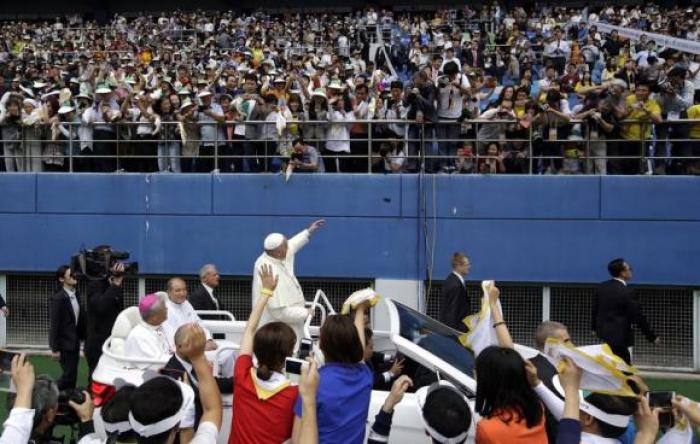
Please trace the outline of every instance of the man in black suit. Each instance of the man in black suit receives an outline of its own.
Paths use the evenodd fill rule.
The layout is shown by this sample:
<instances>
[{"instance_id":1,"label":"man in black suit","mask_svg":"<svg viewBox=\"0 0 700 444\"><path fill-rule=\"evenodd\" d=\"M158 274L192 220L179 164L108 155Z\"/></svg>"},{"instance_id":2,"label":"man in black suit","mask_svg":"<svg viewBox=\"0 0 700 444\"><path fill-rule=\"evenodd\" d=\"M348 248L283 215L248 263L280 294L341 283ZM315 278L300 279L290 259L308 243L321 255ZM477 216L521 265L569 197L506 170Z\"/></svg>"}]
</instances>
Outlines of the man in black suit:
<instances>
[{"instance_id":1,"label":"man in black suit","mask_svg":"<svg viewBox=\"0 0 700 444\"><path fill-rule=\"evenodd\" d=\"M194 428L197 428L203 413L203 409L198 388L198 379L187 357L189 348L191 347L193 330L189 327L193 324L185 324L178 328L174 336L174 340L176 351L165 366L164 369L173 371L180 374L187 373L187 377L194 392L195 396L195 419ZM233 394L233 377L217 377L215 378L221 394ZM163 372L171 376L175 376L170 372Z\"/></svg>"},{"instance_id":2,"label":"man in black suit","mask_svg":"<svg viewBox=\"0 0 700 444\"><path fill-rule=\"evenodd\" d=\"M470 263L468 258L462 253L454 253L451 260L452 271L445 280L441 291L439 319L438 320L446 325L459 331L466 331L466 327L463 320L469 313L468 297L464 277L466 277L470 269Z\"/></svg>"},{"instance_id":3,"label":"man in black suit","mask_svg":"<svg viewBox=\"0 0 700 444\"><path fill-rule=\"evenodd\" d=\"M215 291L219 284L220 276L214 264L205 264L200 270L200 285L193 291L189 297L189 301L195 310L221 310L221 305L216 295Z\"/></svg>"},{"instance_id":4,"label":"man in black suit","mask_svg":"<svg viewBox=\"0 0 700 444\"><path fill-rule=\"evenodd\" d=\"M634 292L627 286L627 282L632 278L632 270L622 257L611 261L607 266L612 279L599 284L593 304L592 315L592 330L600 340L608 344L614 353L626 362L631 365L630 347L634 344L633 324L637 325L649 341L658 344L659 339L652 329L634 297Z\"/></svg>"},{"instance_id":5,"label":"man in black suit","mask_svg":"<svg viewBox=\"0 0 700 444\"><path fill-rule=\"evenodd\" d=\"M77 279L68 265L62 265L57 269L56 278L62 287L51 297L49 343L52 354L52 358L59 361L63 372L57 383L59 389L75 388L76 384L80 350L80 341L85 338L86 323L85 314L81 308L79 298L76 293Z\"/></svg>"},{"instance_id":6,"label":"man in black suit","mask_svg":"<svg viewBox=\"0 0 700 444\"><path fill-rule=\"evenodd\" d=\"M87 337L84 350L89 370L89 376L91 376L97 365L101 356L103 343L110 337L112 328L117 317L124 308L124 300L122 286L124 265L118 262L113 265L110 276L104 279L90 282L87 292Z\"/></svg>"}]
</instances>

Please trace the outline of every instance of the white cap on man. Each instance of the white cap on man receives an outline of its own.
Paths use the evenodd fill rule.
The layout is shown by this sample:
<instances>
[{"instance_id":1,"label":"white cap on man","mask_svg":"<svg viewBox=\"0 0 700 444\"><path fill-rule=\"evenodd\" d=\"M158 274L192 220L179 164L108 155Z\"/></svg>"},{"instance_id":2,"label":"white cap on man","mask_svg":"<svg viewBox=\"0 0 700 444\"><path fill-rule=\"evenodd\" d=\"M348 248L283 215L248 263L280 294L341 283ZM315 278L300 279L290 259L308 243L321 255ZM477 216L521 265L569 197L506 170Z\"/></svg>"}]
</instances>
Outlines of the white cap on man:
<instances>
[{"instance_id":1,"label":"white cap on man","mask_svg":"<svg viewBox=\"0 0 700 444\"><path fill-rule=\"evenodd\" d=\"M274 250L282 245L285 239L284 235L277 233L272 233L267 236L264 241L264 250L269 251Z\"/></svg>"}]
</instances>

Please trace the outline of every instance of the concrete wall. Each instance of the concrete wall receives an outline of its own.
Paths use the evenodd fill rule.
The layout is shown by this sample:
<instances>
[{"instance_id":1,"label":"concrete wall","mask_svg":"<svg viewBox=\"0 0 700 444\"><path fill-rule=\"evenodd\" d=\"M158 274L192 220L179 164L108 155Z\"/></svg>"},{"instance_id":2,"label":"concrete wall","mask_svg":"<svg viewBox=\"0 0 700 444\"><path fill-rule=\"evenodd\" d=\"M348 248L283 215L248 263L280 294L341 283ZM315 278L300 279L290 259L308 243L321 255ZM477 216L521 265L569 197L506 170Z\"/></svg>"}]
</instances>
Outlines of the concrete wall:
<instances>
[{"instance_id":1,"label":"concrete wall","mask_svg":"<svg viewBox=\"0 0 700 444\"><path fill-rule=\"evenodd\" d=\"M303 276L424 280L431 274L441 280L448 272L448 258L453 251L467 251L473 264L471 279L495 278L502 281L541 282L595 282L606 278L605 264L613 257L624 256L633 265L636 283L698 286L700 279L696 266L700 251L700 179L675 177L610 177L313 175L295 175L287 184L277 175L2 174L0 182L0 271L48 271L65 262L82 247L106 243L130 251L144 273L195 273L204 262L215 262L224 274L248 275L266 234L275 230L291 235L321 216L329 222L297 259L297 274Z\"/></svg>"}]
</instances>

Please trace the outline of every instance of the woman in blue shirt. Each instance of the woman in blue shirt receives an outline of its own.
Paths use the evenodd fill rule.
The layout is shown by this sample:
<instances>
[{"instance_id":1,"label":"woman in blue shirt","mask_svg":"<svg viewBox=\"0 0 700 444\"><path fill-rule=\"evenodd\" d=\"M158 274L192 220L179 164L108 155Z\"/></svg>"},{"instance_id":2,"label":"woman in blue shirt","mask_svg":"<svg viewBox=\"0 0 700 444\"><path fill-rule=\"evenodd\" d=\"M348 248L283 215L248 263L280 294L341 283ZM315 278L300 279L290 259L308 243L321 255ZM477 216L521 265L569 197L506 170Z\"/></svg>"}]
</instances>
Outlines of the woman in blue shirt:
<instances>
[{"instance_id":1,"label":"woman in blue shirt","mask_svg":"<svg viewBox=\"0 0 700 444\"><path fill-rule=\"evenodd\" d=\"M354 311L354 319L346 315L334 315L327 318L320 330L320 348L324 355L325 365L319 369L320 381L316 400L319 443L360 444L364 442L367 418L373 382L372 372L363 361L365 344L364 329L364 318L369 306L366 302ZM302 411L301 401L298 397L295 407L295 418L293 430L293 442L299 443Z\"/></svg>"}]
</instances>

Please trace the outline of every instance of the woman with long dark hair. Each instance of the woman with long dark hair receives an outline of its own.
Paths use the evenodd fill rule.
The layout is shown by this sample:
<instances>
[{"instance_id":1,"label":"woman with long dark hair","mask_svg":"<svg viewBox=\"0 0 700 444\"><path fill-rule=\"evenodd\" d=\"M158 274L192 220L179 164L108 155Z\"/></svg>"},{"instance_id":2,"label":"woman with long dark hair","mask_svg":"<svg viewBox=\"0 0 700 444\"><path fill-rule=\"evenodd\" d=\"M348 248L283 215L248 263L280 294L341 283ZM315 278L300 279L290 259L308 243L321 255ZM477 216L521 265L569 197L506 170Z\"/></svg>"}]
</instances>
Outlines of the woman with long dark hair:
<instances>
[{"instance_id":1,"label":"woman with long dark hair","mask_svg":"<svg viewBox=\"0 0 700 444\"><path fill-rule=\"evenodd\" d=\"M514 345L502 314L499 302L500 291L493 285L489 290L489 302L493 324L500 346L490 346L481 351L476 359L475 370L477 386L475 410L482 418L477 424L475 444L494 444L498 443L521 444L548 444L545 426L544 408L528 380L525 360L514 350Z\"/></svg>"}]
</instances>

